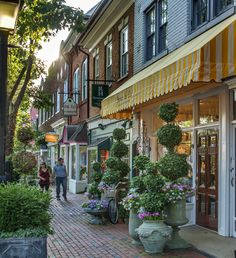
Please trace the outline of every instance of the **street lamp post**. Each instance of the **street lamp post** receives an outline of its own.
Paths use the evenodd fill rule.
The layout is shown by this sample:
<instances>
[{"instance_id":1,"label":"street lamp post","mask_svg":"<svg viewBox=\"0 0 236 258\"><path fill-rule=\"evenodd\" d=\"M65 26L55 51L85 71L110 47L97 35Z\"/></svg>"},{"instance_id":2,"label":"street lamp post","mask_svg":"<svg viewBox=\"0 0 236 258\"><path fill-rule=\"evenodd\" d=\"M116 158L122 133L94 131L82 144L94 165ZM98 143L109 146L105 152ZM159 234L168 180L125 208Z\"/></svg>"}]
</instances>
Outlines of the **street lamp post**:
<instances>
[{"instance_id":1,"label":"street lamp post","mask_svg":"<svg viewBox=\"0 0 236 258\"><path fill-rule=\"evenodd\" d=\"M6 123L7 113L6 115L7 107L7 74L8 52L8 35L14 32L16 22L19 10L20 10L21 0L6 0L4 1L0 0L0 182L6 181L5 164L5 149L6 127Z\"/></svg>"}]
</instances>

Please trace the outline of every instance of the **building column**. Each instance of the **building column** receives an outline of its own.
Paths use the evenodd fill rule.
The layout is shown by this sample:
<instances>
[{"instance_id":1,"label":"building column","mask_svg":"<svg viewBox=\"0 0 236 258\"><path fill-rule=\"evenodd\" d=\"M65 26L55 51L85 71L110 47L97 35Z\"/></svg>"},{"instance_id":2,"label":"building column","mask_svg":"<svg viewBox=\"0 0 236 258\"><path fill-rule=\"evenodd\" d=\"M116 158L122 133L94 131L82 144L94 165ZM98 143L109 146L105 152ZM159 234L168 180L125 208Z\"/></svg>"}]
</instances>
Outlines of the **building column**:
<instances>
[{"instance_id":1,"label":"building column","mask_svg":"<svg viewBox=\"0 0 236 258\"><path fill-rule=\"evenodd\" d=\"M220 131L219 154L219 167L218 180L219 184L218 189L218 233L223 236L229 236L230 206L230 148L230 106L229 90L226 88L224 92L220 94L220 112L221 116L220 125Z\"/></svg>"}]
</instances>

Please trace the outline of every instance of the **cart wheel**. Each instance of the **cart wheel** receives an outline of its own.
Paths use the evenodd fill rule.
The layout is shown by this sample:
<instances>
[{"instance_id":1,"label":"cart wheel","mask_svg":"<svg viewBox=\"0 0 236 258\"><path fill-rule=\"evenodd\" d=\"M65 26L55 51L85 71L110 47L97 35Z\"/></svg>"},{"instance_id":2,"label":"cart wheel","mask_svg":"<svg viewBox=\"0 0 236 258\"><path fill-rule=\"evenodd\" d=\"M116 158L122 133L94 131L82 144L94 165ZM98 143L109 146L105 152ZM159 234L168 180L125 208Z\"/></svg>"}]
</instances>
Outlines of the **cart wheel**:
<instances>
[{"instance_id":1,"label":"cart wheel","mask_svg":"<svg viewBox=\"0 0 236 258\"><path fill-rule=\"evenodd\" d=\"M118 209L116 201L113 199L109 201L108 212L110 220L110 221L112 224L116 224L118 220Z\"/></svg>"}]
</instances>

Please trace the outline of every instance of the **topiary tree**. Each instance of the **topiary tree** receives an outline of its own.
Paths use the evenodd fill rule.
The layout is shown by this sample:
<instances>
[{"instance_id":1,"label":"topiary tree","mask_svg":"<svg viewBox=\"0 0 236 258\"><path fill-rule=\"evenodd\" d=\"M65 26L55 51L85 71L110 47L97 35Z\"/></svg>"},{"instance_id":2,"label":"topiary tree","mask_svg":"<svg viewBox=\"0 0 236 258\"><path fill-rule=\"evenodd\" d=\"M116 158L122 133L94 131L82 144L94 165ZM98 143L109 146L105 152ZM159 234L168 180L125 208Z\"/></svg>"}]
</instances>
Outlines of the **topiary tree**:
<instances>
[{"instance_id":1,"label":"topiary tree","mask_svg":"<svg viewBox=\"0 0 236 258\"><path fill-rule=\"evenodd\" d=\"M25 145L25 147L32 141L34 140L34 132L33 128L29 125L27 125L20 127L17 131L17 140L23 144Z\"/></svg>"},{"instance_id":2,"label":"topiary tree","mask_svg":"<svg viewBox=\"0 0 236 258\"><path fill-rule=\"evenodd\" d=\"M160 143L166 147L168 151L166 155L159 160L156 164L159 172L168 179L172 181L176 181L179 178L188 176L189 165L186 160L187 155L176 153L175 148L181 143L182 137L182 132L179 126L174 124L175 119L178 114L178 105L175 103L171 103L169 104L164 104L160 107L159 116L162 120L164 120L167 124L163 126L159 129L157 133L157 137Z\"/></svg>"},{"instance_id":3,"label":"topiary tree","mask_svg":"<svg viewBox=\"0 0 236 258\"><path fill-rule=\"evenodd\" d=\"M125 130L123 129L118 128L113 131L113 138L116 142L113 143L111 150L111 157L106 160L106 163L107 169L103 176L102 181L107 184L110 185L115 185L119 183L120 181L124 181L125 176L126 177L130 170L129 166L123 160L122 162L122 157L126 156L128 153L128 149L127 145L121 140L124 140L126 136Z\"/></svg>"}]
</instances>

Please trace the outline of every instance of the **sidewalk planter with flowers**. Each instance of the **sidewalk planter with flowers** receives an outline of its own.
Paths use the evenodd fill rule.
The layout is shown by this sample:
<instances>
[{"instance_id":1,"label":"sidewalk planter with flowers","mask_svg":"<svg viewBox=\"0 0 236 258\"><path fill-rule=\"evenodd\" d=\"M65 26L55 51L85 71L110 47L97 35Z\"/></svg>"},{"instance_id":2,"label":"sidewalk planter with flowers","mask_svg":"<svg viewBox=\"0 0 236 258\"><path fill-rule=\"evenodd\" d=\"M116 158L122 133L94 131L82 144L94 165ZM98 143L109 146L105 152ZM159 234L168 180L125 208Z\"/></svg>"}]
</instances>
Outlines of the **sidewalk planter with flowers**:
<instances>
[{"instance_id":1,"label":"sidewalk planter with flowers","mask_svg":"<svg viewBox=\"0 0 236 258\"><path fill-rule=\"evenodd\" d=\"M138 217L138 210L140 207L140 197L138 193L136 193L134 189L132 189L128 192L130 193L122 200L122 203L124 207L128 212L129 210L129 234L132 238L133 239L132 244L135 245L142 245L142 243L140 241L138 234L136 230L140 225L141 227L142 222Z\"/></svg>"},{"instance_id":2,"label":"sidewalk planter with flowers","mask_svg":"<svg viewBox=\"0 0 236 258\"><path fill-rule=\"evenodd\" d=\"M138 215L141 220L143 220L143 224L136 230L138 233L140 239L144 247L146 252L150 254L162 253L166 243L171 234L171 230L164 222L162 215L158 212L143 212Z\"/></svg>"},{"instance_id":3,"label":"sidewalk planter with flowers","mask_svg":"<svg viewBox=\"0 0 236 258\"><path fill-rule=\"evenodd\" d=\"M41 192L38 188L19 184L9 184L5 185L0 185L0 257L9 258L15 257L22 258L28 257L47 258L47 234L51 234L52 230L50 225L51 219L51 214L49 213L49 209L51 198L51 194L46 192Z\"/></svg>"},{"instance_id":4,"label":"sidewalk planter with flowers","mask_svg":"<svg viewBox=\"0 0 236 258\"><path fill-rule=\"evenodd\" d=\"M164 145L167 149L167 153L157 163L157 168L160 173L168 179L171 183L164 188L166 196L167 206L165 210L167 216L165 220L165 224L172 226L173 230L171 240L167 242L167 247L170 249L186 248L190 246L182 239L180 237L178 233L180 224L181 225L187 224L188 220L186 217L186 197L193 191L189 187L179 183L181 178L187 177L190 166L187 162L186 159L187 156L176 152L176 147L181 143L182 139L182 132L180 127L174 124L174 120L178 114L178 105L174 103L169 104L165 104L160 106L159 117L167 123L159 129L157 133L157 136L160 144Z\"/></svg>"},{"instance_id":5,"label":"sidewalk planter with flowers","mask_svg":"<svg viewBox=\"0 0 236 258\"><path fill-rule=\"evenodd\" d=\"M105 218L104 218L107 212L108 205L108 201L106 200L90 200L87 202L82 204L82 208L83 208L85 212L92 216L92 219L90 223L96 225L101 225L105 224Z\"/></svg>"}]
</instances>

